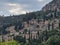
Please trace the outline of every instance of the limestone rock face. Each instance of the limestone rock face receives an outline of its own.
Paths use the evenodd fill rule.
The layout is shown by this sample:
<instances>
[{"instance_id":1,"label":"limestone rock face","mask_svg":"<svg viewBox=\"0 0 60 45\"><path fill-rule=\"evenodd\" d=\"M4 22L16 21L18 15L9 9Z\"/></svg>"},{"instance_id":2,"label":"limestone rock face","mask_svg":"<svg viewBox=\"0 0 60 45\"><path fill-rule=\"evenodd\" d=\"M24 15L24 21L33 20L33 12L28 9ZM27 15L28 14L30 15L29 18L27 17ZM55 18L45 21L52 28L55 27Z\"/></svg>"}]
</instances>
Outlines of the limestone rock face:
<instances>
[{"instance_id":1,"label":"limestone rock face","mask_svg":"<svg viewBox=\"0 0 60 45\"><path fill-rule=\"evenodd\" d=\"M46 11L49 10L54 11L56 8L59 12L60 10L60 0L52 0L51 2L46 5L42 8L42 11Z\"/></svg>"}]
</instances>

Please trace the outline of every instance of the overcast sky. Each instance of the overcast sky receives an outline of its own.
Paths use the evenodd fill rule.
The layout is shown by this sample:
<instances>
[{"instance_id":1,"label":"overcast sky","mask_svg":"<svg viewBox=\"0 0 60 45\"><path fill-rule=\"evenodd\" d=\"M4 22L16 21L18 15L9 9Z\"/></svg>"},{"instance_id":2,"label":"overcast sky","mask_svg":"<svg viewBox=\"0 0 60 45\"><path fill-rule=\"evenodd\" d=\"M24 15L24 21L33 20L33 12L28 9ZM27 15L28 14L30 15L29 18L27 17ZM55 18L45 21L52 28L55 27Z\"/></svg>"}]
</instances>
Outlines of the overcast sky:
<instances>
[{"instance_id":1,"label":"overcast sky","mask_svg":"<svg viewBox=\"0 0 60 45\"><path fill-rule=\"evenodd\" d=\"M42 7L51 1L53 0L0 0L0 15L5 15L6 16L15 14L13 15L17 14L15 15L22 14L26 14L24 13L29 12L41 10Z\"/></svg>"}]
</instances>

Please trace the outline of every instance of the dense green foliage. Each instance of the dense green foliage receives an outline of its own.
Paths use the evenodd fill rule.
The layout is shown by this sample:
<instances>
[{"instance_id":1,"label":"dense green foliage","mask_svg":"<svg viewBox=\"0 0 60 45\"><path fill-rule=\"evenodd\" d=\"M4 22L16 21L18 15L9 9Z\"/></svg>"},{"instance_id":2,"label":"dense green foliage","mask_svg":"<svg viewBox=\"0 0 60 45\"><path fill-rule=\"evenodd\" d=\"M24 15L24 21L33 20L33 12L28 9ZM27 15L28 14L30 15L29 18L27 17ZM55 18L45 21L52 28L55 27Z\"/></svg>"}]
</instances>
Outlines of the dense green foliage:
<instances>
[{"instance_id":1,"label":"dense green foliage","mask_svg":"<svg viewBox=\"0 0 60 45\"><path fill-rule=\"evenodd\" d=\"M19 45L21 44L17 42L14 40L10 40L12 41L0 42L0 45Z\"/></svg>"},{"instance_id":2,"label":"dense green foliage","mask_svg":"<svg viewBox=\"0 0 60 45\"><path fill-rule=\"evenodd\" d=\"M24 28L24 27L22 23L25 22L30 23L28 22L32 19L38 19L38 23L39 21L39 19L43 19L44 21L43 22L46 20L50 21L55 19L59 19L60 20L60 11L57 11L56 9L52 11L53 10L49 10L50 8L44 12L43 10L41 11L33 12L24 14L17 16L1 17L0 18L0 35L4 35L10 33L5 30L6 28L11 26L15 26L15 28L16 32L20 32L18 31ZM29 36L29 40L28 38L26 41L25 35L24 38L20 36L14 36L14 40L10 41L2 42L0 42L0 45L60 45L60 22L59 23L59 29L58 27L59 30L54 29L54 23L52 23L51 27L52 25L52 30L50 30L50 22L48 25L48 30L42 31L44 32L38 31L37 34L37 38L35 39L34 37L33 40L31 35L30 37L30 31L28 32ZM60 8L59 5L60 7L59 3L60 4L59 2L58 4L59 0L58 2L55 0L54 1L54 2L52 0L51 4L53 4L57 5L58 6L53 6L53 8L55 7L59 8L58 7ZM47 4L45 8L48 7L52 6L50 4L50 2L48 6ZM25 31L22 33L26 34L27 30L26 28ZM39 27L38 24L37 27ZM51 9L52 9L52 8L51 7ZM28 43L27 41L28 40ZM53 3L52 3L52 2L53 2Z\"/></svg>"},{"instance_id":3,"label":"dense green foliage","mask_svg":"<svg viewBox=\"0 0 60 45\"><path fill-rule=\"evenodd\" d=\"M60 36L56 35L50 37L49 38L44 45L60 45Z\"/></svg>"},{"instance_id":4,"label":"dense green foliage","mask_svg":"<svg viewBox=\"0 0 60 45\"><path fill-rule=\"evenodd\" d=\"M17 36L13 39L15 40L21 44L22 45L60 45L60 31L56 30L51 30L47 31L47 30L43 32L37 32L38 38L36 40L35 38L33 39L30 38L29 42L27 44L26 40L27 39L19 36Z\"/></svg>"}]
</instances>

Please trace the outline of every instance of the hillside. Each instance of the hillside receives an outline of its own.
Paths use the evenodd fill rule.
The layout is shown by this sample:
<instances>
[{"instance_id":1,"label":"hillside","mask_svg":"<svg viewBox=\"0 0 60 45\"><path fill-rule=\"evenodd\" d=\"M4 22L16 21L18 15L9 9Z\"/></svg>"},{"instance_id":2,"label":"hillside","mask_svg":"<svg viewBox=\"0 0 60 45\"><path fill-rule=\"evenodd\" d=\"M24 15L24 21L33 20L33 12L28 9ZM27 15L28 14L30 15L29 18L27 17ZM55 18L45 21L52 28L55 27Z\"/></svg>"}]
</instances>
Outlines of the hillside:
<instances>
[{"instance_id":1,"label":"hillside","mask_svg":"<svg viewBox=\"0 0 60 45\"><path fill-rule=\"evenodd\" d=\"M13 40L9 41L3 42L0 42L0 45L21 45L19 43Z\"/></svg>"},{"instance_id":2,"label":"hillside","mask_svg":"<svg viewBox=\"0 0 60 45\"><path fill-rule=\"evenodd\" d=\"M52 0L51 2L46 5L41 9L44 11L48 11L49 10L54 11L55 10L60 11L60 0L55 1L57 0Z\"/></svg>"},{"instance_id":3,"label":"hillside","mask_svg":"<svg viewBox=\"0 0 60 45\"><path fill-rule=\"evenodd\" d=\"M56 18L60 18L60 3L59 5L60 1L60 0L55 1L57 0L52 0L52 1L44 6L41 11L32 12L24 14L13 16L15 15L6 17L3 16L0 16L0 29L3 30L4 30L8 27L12 26L16 26L20 24L20 27L23 22L28 22L33 19L41 19L45 20L48 19L52 19L53 16L51 18L51 14L52 16L53 14Z\"/></svg>"},{"instance_id":4,"label":"hillside","mask_svg":"<svg viewBox=\"0 0 60 45\"><path fill-rule=\"evenodd\" d=\"M14 22L16 23L17 20L19 21L19 20L23 20L23 18L26 18L27 21L28 18L32 19L34 17L35 18L36 17L37 18L39 16L40 18L43 18L44 17L44 15L47 15L50 14L52 12L54 13L56 11L56 12L60 12L60 4L59 3L60 3L60 0L58 0L56 1L56 0L51 1L50 3L47 4L42 9L41 11L31 12L30 13L22 14L23 15L9 16L9 17L3 17L4 16L0 17L0 24L4 24L4 23L7 23L8 24L8 23L13 23ZM37 16L37 17L36 16Z\"/></svg>"},{"instance_id":5,"label":"hillside","mask_svg":"<svg viewBox=\"0 0 60 45\"><path fill-rule=\"evenodd\" d=\"M60 45L59 41L60 43L60 38L59 40L60 36L60 0L55 1L57 0L52 0L51 2L45 5L42 9L42 10L34 12L26 13L27 14L15 15L6 17L2 16L0 16L0 41L2 41L2 43L0 43L2 45L8 44L7 45L11 44L16 45L14 44L18 45L22 44L20 45L56 45L54 44L59 45ZM11 40L13 41L10 41ZM8 42L5 42L6 41Z\"/></svg>"}]
</instances>

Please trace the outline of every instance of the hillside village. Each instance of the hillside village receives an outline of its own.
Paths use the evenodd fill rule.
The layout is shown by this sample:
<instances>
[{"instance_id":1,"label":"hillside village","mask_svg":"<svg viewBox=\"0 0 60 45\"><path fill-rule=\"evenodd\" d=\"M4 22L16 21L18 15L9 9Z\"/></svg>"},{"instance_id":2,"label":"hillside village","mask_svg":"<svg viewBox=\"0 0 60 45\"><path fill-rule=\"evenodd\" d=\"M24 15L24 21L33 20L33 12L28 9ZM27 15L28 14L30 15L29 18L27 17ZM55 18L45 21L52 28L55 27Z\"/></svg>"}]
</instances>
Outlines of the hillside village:
<instances>
[{"instance_id":1,"label":"hillside village","mask_svg":"<svg viewBox=\"0 0 60 45\"><path fill-rule=\"evenodd\" d=\"M53 19L51 20L45 20L44 22L44 19L32 19L28 21L30 22L23 22L22 25L23 26L25 27L23 28L18 31L15 30L15 26L11 26L6 28L5 30L10 33L6 34L7 35L0 35L0 39L6 40L4 41L8 40L12 40L14 36L20 36L24 37L25 35L26 39L29 39L29 31L30 33L30 37L31 35L33 40L33 38L37 38L38 35L37 34L38 32L42 32L47 30L47 31L51 30L56 29L59 31L60 25L60 19L58 19L53 16ZM4 38L2 38L2 37L3 37Z\"/></svg>"}]
</instances>

